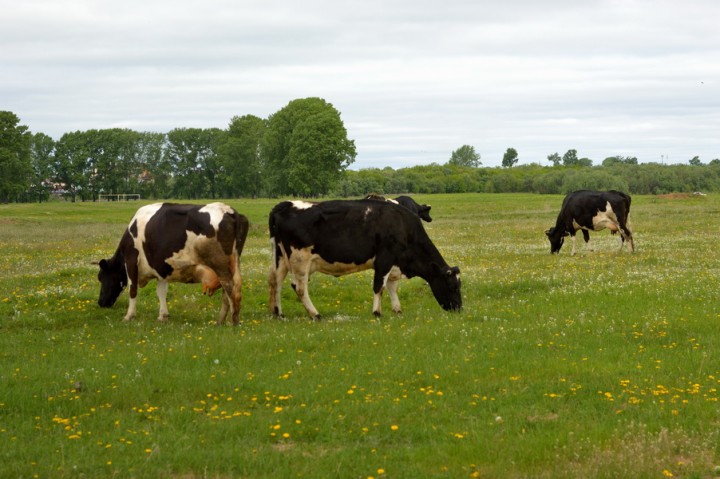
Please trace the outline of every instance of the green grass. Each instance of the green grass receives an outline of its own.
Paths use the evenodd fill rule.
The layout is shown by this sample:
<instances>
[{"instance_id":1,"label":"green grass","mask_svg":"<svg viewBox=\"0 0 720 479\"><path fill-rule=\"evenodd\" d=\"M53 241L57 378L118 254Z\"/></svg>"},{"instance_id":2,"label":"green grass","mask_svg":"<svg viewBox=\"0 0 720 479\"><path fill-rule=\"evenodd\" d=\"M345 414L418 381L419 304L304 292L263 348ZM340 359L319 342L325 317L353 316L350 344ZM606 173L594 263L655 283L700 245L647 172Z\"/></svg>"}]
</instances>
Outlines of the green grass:
<instances>
[{"instance_id":1,"label":"green grass","mask_svg":"<svg viewBox=\"0 0 720 479\"><path fill-rule=\"evenodd\" d=\"M138 203L0 205L0 444L0 477L167 477L171 478L288 477L388 478L457 477L712 477L719 476L720 356L717 226L720 197L669 199L634 196L631 217L637 252L617 252L618 240L605 231L590 235L595 252L586 252L580 236L577 256L570 257L567 243L559 255L551 255L543 231L553 224L562 199L559 195L417 195L418 200L434 205L428 232L450 265L461 266L465 309L449 314L438 306L424 281L416 279L401 282L402 316L392 314L386 297L382 319L372 317L371 272L338 278L314 275L309 291L324 320L313 324L287 284L283 291L284 320L275 319L268 314L266 276L270 260L266 215L277 200L229 200L231 204L250 218L251 228L243 258L244 296L241 327L214 326L221 298L201 296L199 285L170 285L170 322L158 323L154 283L141 291L136 322L123 323L127 293L109 310L97 308L96 267L89 262L111 255Z\"/></svg>"}]
</instances>

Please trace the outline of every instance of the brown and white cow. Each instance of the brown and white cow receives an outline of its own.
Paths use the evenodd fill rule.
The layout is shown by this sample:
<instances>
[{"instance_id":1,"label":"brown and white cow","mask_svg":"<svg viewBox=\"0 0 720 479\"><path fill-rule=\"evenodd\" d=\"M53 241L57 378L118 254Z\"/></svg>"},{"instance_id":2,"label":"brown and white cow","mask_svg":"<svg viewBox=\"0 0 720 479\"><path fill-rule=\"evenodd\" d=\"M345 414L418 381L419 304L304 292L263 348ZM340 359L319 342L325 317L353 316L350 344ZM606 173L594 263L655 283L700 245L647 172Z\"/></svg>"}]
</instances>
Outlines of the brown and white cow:
<instances>
[{"instance_id":1,"label":"brown and white cow","mask_svg":"<svg viewBox=\"0 0 720 479\"><path fill-rule=\"evenodd\" d=\"M153 279L157 280L156 292L160 303L159 320L166 320L169 315L166 298L169 282L201 283L203 293L211 295L218 289L223 288L223 302L217 324L222 324L231 310L233 323L237 325L241 299L242 279L240 269L240 258L248 231L249 224L247 218L227 205L218 202L205 205L158 203L141 207L132 218L113 256L99 262L100 269L98 278L102 285L98 302L100 307L111 307L116 301L125 286L129 284L129 306L124 319L128 321L135 318L138 287L143 287Z\"/></svg>"},{"instance_id":2,"label":"brown and white cow","mask_svg":"<svg viewBox=\"0 0 720 479\"><path fill-rule=\"evenodd\" d=\"M418 216L401 206L388 202L364 199L313 203L300 201L284 201L275 206L269 216L269 225L273 256L269 279L269 307L274 314L282 316L281 297L282 282L289 272L296 293L311 317L319 319L319 313L310 300L308 289L308 277L315 272L338 276L374 268L373 289L374 293L373 310L374 315L381 315L381 297L393 267L397 267L401 274L409 278L417 276L427 281L438 303L446 310L459 310L462 306L460 268L448 266L426 233ZM390 290L393 310L400 312L400 304L395 291Z\"/></svg>"},{"instance_id":3,"label":"brown and white cow","mask_svg":"<svg viewBox=\"0 0 720 479\"><path fill-rule=\"evenodd\" d=\"M634 251L634 244L632 234L627 225L631 202L631 197L625 193L613 190L607 191L601 191L580 190L568 194L564 199L555 226L545 232L551 244L551 253L559 253L564 241L564 237L570 235L572 239L572 256L576 251L576 230L582 230L586 246L589 246L589 230L598 231L607 228L614 234L619 232L621 239L621 250L625 240L629 241L631 250Z\"/></svg>"}]
</instances>

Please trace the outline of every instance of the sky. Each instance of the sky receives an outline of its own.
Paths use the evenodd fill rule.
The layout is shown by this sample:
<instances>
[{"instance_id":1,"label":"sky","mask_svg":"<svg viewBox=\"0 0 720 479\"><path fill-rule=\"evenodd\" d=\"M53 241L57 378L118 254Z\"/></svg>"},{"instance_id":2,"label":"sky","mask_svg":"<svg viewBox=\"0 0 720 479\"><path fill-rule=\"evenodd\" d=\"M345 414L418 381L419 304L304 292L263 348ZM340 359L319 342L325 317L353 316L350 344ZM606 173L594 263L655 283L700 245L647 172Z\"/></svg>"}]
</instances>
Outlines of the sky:
<instances>
[{"instance_id":1,"label":"sky","mask_svg":"<svg viewBox=\"0 0 720 479\"><path fill-rule=\"evenodd\" d=\"M358 152L351 169L402 167L447 162L453 151L466 144L474 147L484 166L500 166L504 152L511 147L518 151L519 164L548 164L547 155L575 149L579 158L590 158L596 166L609 156L630 156L644 162L685 163L697 155L703 163L720 157L720 8L718 0L507 0L503 1L471 0L202 0L0 0L0 110L12 110L33 133L43 132L57 140L66 132L120 127L141 131L167 132L175 128L226 128L233 117L251 114L265 119L297 98L320 97L335 106Z\"/></svg>"}]
</instances>

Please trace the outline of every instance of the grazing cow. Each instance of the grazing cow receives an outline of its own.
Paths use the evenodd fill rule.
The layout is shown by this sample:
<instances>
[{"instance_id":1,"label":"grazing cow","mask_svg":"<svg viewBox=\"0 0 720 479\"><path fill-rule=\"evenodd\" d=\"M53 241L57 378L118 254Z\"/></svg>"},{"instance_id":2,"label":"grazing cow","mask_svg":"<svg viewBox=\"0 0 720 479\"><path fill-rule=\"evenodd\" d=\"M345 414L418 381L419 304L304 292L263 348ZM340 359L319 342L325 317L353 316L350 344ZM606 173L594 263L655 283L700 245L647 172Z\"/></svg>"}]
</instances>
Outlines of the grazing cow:
<instances>
[{"instance_id":1,"label":"grazing cow","mask_svg":"<svg viewBox=\"0 0 720 479\"><path fill-rule=\"evenodd\" d=\"M431 210L431 206L426 204L420 205L412 198L408 196L399 196L394 199L385 198L384 196L375 193L371 193L366 196L366 199L374 199L376 200L392 202L403 206L414 213L426 222L432 222L432 218L430 217L429 212Z\"/></svg>"},{"instance_id":2,"label":"grazing cow","mask_svg":"<svg viewBox=\"0 0 720 479\"><path fill-rule=\"evenodd\" d=\"M308 291L308 277L316 271L335 276L340 276L372 268L374 272L373 289L374 293L373 312L378 317L381 313L381 295L387 283L393 310L400 313L400 304L395 290L391 289L388 280L392 269L395 265L405 277L411 278L417 275L427 281L438 303L446 310L460 310L462 305L459 268L448 266L426 233L419 218L404 207L388 202L365 199L314 203L298 201L284 201L275 206L269 216L269 225L273 254L272 265L269 276L269 307L275 315L282 315L281 300L281 289L284 278L290 271L294 289L310 316L316 319L320 316L310 299Z\"/></svg>"},{"instance_id":3,"label":"grazing cow","mask_svg":"<svg viewBox=\"0 0 720 479\"><path fill-rule=\"evenodd\" d=\"M576 240L575 235L578 230L582 230L585 243L589 248L589 230L597 231L607 228L614 234L619 231L621 239L621 249L627 239L633 252L634 244L631 232L627 227L627 223L631 202L631 197L624 193L612 190L608 191L596 191L580 190L568 194L564 199L555 226L545 232L551 244L551 253L559 253L566 235L571 235L573 245L571 254L574 255L576 250Z\"/></svg>"},{"instance_id":4,"label":"grazing cow","mask_svg":"<svg viewBox=\"0 0 720 479\"><path fill-rule=\"evenodd\" d=\"M238 324L242 282L240 270L240 258L248 231L248 219L223 203L213 203L206 205L194 205L158 203L141 207L132 218L113 256L98 263L100 267L98 278L101 283L101 290L98 302L100 307L111 307L127 284L129 284L129 306L124 319L128 321L135 317L138 287L144 287L151 279L157 279L157 295L160 303L159 320L164 321L169 317L166 298L169 282L201 283L203 293L211 295L218 289L223 289L223 302L217 324L222 324L231 309L233 323Z\"/></svg>"}]
</instances>

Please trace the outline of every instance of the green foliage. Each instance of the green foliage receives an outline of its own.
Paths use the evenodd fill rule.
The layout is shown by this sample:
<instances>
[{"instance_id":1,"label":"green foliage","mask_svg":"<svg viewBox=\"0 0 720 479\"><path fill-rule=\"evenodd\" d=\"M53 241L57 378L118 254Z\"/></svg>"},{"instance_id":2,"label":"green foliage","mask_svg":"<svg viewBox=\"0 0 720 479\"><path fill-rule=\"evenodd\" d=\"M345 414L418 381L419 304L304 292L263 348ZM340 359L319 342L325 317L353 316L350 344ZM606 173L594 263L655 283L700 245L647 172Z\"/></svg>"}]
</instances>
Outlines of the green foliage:
<instances>
[{"instance_id":1,"label":"green foliage","mask_svg":"<svg viewBox=\"0 0 720 479\"><path fill-rule=\"evenodd\" d=\"M551 256L543 231L554 222L563 196L527 194L418 195L417 201L432 204L434 221L425 228L446 259L462 269L464 310L455 314L441 311L425 283L417 279L401 281L402 315L372 316L371 272L342 277L313 276L310 294L326 320L312 324L288 284L283 291L286 319L273 319L267 311L268 213L277 200L232 200L228 202L250 218L251 228L243 258L243 325L237 328L213 326L221 298L202 296L198 285L171 284L169 294L170 322L158 323L154 283L140 290L137 321L122 324L128 293L110 310L97 308L96 268L88 260L110 256L137 203L57 203L39 205L0 205L0 365L0 405L3 476L12 477L196 477L358 477L393 478L502 477L603 478L716 477L720 364L717 304L720 263L714 234L707 234L708 213L720 209L718 195L680 199L634 196L630 220L637 243L636 253L618 252L618 240L607 232L590 233L595 250ZM485 170L509 175L520 168ZM423 173L444 171L435 165Z\"/></svg>"},{"instance_id":2,"label":"green foliage","mask_svg":"<svg viewBox=\"0 0 720 479\"><path fill-rule=\"evenodd\" d=\"M218 129L180 128L170 131L167 135L167 146L165 150L166 159L171 166L173 179L173 197L194 199L205 197L215 198L217 193L217 181L219 166L217 155L217 146L222 140L222 131Z\"/></svg>"},{"instance_id":3,"label":"green foliage","mask_svg":"<svg viewBox=\"0 0 720 479\"><path fill-rule=\"evenodd\" d=\"M479 167L481 164L480 160L481 156L476 152L474 147L470 145L464 145L452 152L450 160L448 161L448 165L468 167Z\"/></svg>"},{"instance_id":4,"label":"green foliage","mask_svg":"<svg viewBox=\"0 0 720 479\"><path fill-rule=\"evenodd\" d=\"M261 144L265 129L265 121L258 117L251 115L247 115L240 117L234 117L231 121L223 142L220 146L219 153L223 170L223 181L222 192L225 197L257 197L263 191L264 185L263 165L261 153Z\"/></svg>"},{"instance_id":5,"label":"green foliage","mask_svg":"<svg viewBox=\"0 0 720 479\"><path fill-rule=\"evenodd\" d=\"M356 154L354 142L347 138L347 132L343 124L338 111L330 104L319 98L307 98L292 101L285 107L268 118L267 127L262 144L262 150L272 194L314 196L327 194L338 182L342 177L342 172L354 161Z\"/></svg>"},{"instance_id":6,"label":"green foliage","mask_svg":"<svg viewBox=\"0 0 720 479\"><path fill-rule=\"evenodd\" d=\"M510 168L516 164L519 160L518 156L518 152L513 148L508 148L503 156L502 162L502 166L506 168Z\"/></svg>"},{"instance_id":7,"label":"green foliage","mask_svg":"<svg viewBox=\"0 0 720 479\"><path fill-rule=\"evenodd\" d=\"M32 174L31 163L31 136L26 126L19 124L20 120L14 113L7 111L0 111L0 202L18 201L30 185L29 179Z\"/></svg>"}]
</instances>

